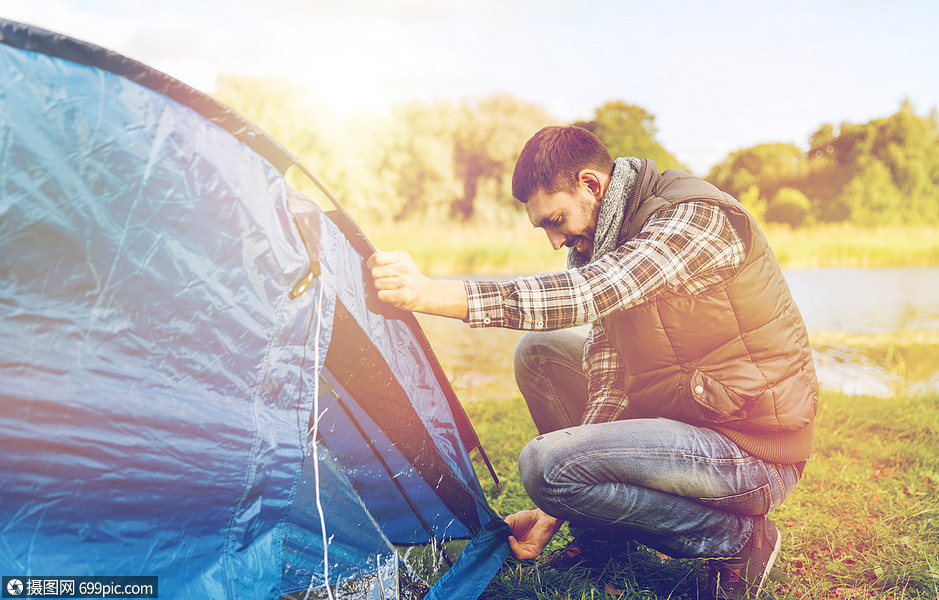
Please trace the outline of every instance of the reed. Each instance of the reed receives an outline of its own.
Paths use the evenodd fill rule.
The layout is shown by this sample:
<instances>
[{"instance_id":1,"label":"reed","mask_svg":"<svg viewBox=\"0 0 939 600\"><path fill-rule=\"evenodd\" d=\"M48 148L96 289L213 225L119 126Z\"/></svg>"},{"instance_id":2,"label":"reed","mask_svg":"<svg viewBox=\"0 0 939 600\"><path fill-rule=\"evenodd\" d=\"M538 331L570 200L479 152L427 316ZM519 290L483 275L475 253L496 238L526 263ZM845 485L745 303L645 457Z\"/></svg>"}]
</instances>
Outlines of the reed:
<instances>
[{"instance_id":1,"label":"reed","mask_svg":"<svg viewBox=\"0 0 939 600\"><path fill-rule=\"evenodd\" d=\"M425 273L435 276L458 275L514 275L555 271L565 268L565 251L553 251L543 233L532 228L520 214L517 224L467 224L444 222L430 224L411 222L393 223L363 223L363 229L377 247L386 250L397 249L409 251ZM765 232L782 267L788 269L823 267L857 267L870 268L912 266L939 266L939 226L894 226L870 229L848 224L827 224L797 229L776 225L766 226Z\"/></svg>"},{"instance_id":2,"label":"reed","mask_svg":"<svg viewBox=\"0 0 939 600\"><path fill-rule=\"evenodd\" d=\"M939 227L914 225L904 226L888 226L872 229L849 224L825 224L808 228L794 229L777 225L767 227L765 231L781 265L790 269L820 267L855 267L872 268L910 266L939 266Z\"/></svg>"}]
</instances>

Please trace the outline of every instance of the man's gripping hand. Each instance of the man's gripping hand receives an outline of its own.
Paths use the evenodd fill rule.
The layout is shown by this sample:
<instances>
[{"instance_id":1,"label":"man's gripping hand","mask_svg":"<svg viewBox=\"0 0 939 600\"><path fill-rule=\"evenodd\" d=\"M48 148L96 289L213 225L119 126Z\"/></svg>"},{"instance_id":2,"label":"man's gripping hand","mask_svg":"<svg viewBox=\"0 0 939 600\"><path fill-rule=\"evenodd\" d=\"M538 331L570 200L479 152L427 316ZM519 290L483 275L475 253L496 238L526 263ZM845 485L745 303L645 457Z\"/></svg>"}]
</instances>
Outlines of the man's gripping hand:
<instances>
[{"instance_id":1,"label":"man's gripping hand","mask_svg":"<svg viewBox=\"0 0 939 600\"><path fill-rule=\"evenodd\" d=\"M366 262L366 266L370 271L377 293L377 298L400 309L462 319L466 318L468 309L466 291L463 282L458 280L442 280L427 278L418 268L409 253L402 251L376 251Z\"/></svg>"},{"instance_id":2,"label":"man's gripping hand","mask_svg":"<svg viewBox=\"0 0 939 600\"><path fill-rule=\"evenodd\" d=\"M409 253L402 251L377 251L366 261L366 267L370 269L377 292L378 299L401 309L409 311L420 311L423 299L427 296L431 280L422 274Z\"/></svg>"},{"instance_id":3,"label":"man's gripping hand","mask_svg":"<svg viewBox=\"0 0 939 600\"><path fill-rule=\"evenodd\" d=\"M538 557L563 524L563 521L549 515L540 509L535 509L517 512L506 517L505 521L510 527L513 534L508 539L512 552L517 559L524 560L533 559Z\"/></svg>"}]
</instances>

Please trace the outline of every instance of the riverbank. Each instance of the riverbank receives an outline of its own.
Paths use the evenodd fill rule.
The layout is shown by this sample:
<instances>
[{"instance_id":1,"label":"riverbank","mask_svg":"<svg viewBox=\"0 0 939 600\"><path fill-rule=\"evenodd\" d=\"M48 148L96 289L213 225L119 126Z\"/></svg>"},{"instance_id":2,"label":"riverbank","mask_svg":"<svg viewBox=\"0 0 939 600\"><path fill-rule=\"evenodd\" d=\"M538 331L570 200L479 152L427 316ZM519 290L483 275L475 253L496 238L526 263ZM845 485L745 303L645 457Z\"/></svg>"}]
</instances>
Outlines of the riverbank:
<instances>
[{"instance_id":1,"label":"riverbank","mask_svg":"<svg viewBox=\"0 0 939 600\"><path fill-rule=\"evenodd\" d=\"M856 598L931 599L939 598L939 455L934 447L939 431L939 396L875 398L823 393L818 419L815 453L793 495L771 516L783 534L783 547L764 599L799 598L805 599ZM562 573L547 569L526 569L511 560L481 598L488 599L545 598L647 600L670 598L697 598L706 577L706 565L700 560L671 560L641 547L624 552L607 564L589 565L579 573ZM516 475L516 459L523 446L537 434L517 393L509 399L467 404L466 409L502 481L503 492L496 490L484 466L476 465L491 505L502 515L532 507ZM561 547L567 538L558 535L551 548ZM582 576L599 577L596 583L584 583Z\"/></svg>"},{"instance_id":2,"label":"riverbank","mask_svg":"<svg viewBox=\"0 0 939 600\"><path fill-rule=\"evenodd\" d=\"M855 395L890 397L939 393L939 329L907 330L884 333L855 333L824 331L810 331L810 339L814 349L816 366L823 389ZM523 332L498 328L471 329L461 321L417 314L417 318L458 397L466 404L506 398L518 393L514 383L513 360L514 347Z\"/></svg>"},{"instance_id":3,"label":"riverbank","mask_svg":"<svg viewBox=\"0 0 939 600\"><path fill-rule=\"evenodd\" d=\"M436 277L455 274L510 275L556 271L565 268L565 253L551 250L544 233L529 226L524 214L520 213L516 225L468 225L451 222L437 223L429 225L411 222L390 224L362 223L363 230L377 248L388 250L408 250L425 273ZM767 226L765 231L782 267L788 269L823 267L858 267L939 266L939 226L898 226L867 229L852 225L836 224L794 229L778 225Z\"/></svg>"}]
</instances>

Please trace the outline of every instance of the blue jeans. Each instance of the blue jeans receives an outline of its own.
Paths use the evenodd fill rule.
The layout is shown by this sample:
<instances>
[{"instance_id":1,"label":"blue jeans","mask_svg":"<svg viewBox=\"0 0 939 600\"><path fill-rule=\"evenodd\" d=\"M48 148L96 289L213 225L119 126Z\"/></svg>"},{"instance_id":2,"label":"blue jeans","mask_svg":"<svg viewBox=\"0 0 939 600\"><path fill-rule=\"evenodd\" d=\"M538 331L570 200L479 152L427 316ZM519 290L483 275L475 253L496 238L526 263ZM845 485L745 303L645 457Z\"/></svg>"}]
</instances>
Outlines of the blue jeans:
<instances>
[{"instance_id":1,"label":"blue jeans","mask_svg":"<svg viewBox=\"0 0 939 600\"><path fill-rule=\"evenodd\" d=\"M802 472L799 466L765 462L741 450L735 443L716 431L664 418L625 420L577 427L586 402L586 378L581 365L584 336L571 331L526 333L517 344L515 358L516 380L541 434L525 447L518 461L524 487L535 504L544 511L579 528L602 529L621 539L633 539L675 558L734 556L748 542L753 526L753 516L764 515L781 504L794 488Z\"/></svg>"}]
</instances>

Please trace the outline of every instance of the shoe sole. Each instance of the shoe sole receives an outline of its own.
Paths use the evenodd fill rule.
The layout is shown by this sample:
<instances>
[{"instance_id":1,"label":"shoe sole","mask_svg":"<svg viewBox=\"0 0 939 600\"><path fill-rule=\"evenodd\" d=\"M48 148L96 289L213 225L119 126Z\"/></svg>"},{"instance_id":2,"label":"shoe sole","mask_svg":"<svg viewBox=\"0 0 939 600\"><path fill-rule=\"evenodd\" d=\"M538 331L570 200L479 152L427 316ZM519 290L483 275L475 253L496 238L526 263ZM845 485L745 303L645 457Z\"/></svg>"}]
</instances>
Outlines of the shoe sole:
<instances>
[{"instance_id":1,"label":"shoe sole","mask_svg":"<svg viewBox=\"0 0 939 600\"><path fill-rule=\"evenodd\" d=\"M759 596L773 566L781 548L781 533L774 525L777 535L773 550L767 561L767 567L753 595L754 598Z\"/></svg>"}]
</instances>

